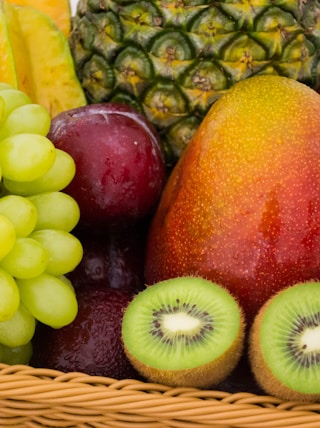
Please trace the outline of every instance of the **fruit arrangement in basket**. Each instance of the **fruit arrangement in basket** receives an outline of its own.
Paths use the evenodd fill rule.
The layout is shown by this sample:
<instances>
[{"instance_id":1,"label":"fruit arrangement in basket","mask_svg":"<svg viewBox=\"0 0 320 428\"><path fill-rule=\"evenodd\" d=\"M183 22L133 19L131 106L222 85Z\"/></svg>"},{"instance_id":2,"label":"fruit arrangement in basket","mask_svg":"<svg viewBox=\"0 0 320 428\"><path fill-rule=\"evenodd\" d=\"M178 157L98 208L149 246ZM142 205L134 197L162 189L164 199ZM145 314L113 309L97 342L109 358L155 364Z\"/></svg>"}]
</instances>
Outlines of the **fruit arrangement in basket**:
<instances>
[{"instance_id":1,"label":"fruit arrangement in basket","mask_svg":"<svg viewBox=\"0 0 320 428\"><path fill-rule=\"evenodd\" d=\"M320 44L317 2L263 4L259 2L131 2L79 1L73 18L67 1L49 9L32 1L1 0L0 13L3 57L0 67L0 362L50 368L64 372L77 372L117 379L139 379L167 386L205 389L222 388L239 390L237 377L242 370L246 388L290 401L319 402L320 308L320 109L319 80ZM48 50L48 61L39 60ZM40 43L33 43L43 33Z\"/></svg>"}]
</instances>

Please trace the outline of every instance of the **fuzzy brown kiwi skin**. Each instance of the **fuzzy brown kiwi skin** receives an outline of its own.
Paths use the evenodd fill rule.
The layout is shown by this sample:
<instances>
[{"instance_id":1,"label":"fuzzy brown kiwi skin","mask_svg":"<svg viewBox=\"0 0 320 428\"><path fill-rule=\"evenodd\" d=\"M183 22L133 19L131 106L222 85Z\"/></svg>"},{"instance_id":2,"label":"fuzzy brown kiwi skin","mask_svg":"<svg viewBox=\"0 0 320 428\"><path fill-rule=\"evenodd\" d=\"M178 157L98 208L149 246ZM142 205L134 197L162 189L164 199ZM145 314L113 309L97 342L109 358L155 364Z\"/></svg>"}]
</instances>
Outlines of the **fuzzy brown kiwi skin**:
<instances>
[{"instance_id":1,"label":"fuzzy brown kiwi skin","mask_svg":"<svg viewBox=\"0 0 320 428\"><path fill-rule=\"evenodd\" d=\"M177 370L160 370L144 364L139 361L125 348L125 352L130 362L141 375L150 382L158 383L173 387L190 387L204 389L211 388L224 380L233 370L237 365L243 353L245 330L245 319L242 310L240 310L240 322L238 335L228 350L219 358L201 366L189 369Z\"/></svg>"},{"instance_id":2,"label":"fuzzy brown kiwi skin","mask_svg":"<svg viewBox=\"0 0 320 428\"><path fill-rule=\"evenodd\" d=\"M270 297L260 309L254 320L249 333L248 347L249 361L251 369L255 379L260 387L268 394L285 401L312 402L312 403L320 401L320 394L304 394L289 388L278 380L273 374L266 363L261 349L259 337L260 335L260 329L264 314L267 309L275 297L283 291L282 289L273 296Z\"/></svg>"}]
</instances>

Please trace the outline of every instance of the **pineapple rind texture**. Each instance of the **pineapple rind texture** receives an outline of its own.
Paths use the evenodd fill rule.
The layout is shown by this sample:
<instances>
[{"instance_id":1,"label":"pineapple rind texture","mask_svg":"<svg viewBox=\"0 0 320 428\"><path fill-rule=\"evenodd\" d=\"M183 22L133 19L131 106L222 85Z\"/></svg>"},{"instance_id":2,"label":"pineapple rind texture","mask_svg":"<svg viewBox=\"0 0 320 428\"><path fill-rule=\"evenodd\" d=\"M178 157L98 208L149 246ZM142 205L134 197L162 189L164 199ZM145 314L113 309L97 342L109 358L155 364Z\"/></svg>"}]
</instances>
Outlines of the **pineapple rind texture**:
<instances>
[{"instance_id":1,"label":"pineapple rind texture","mask_svg":"<svg viewBox=\"0 0 320 428\"><path fill-rule=\"evenodd\" d=\"M298 80L317 90L319 86L320 24L320 0L241 0L212 1L194 0L178 0L174 2L167 0L144 1L116 0L80 0L72 25L70 45L79 78L89 103L110 101L129 103L147 116L158 130L162 138L168 164L174 164L181 154L209 108L226 90L240 80L259 74L278 74Z\"/></svg>"}]
</instances>

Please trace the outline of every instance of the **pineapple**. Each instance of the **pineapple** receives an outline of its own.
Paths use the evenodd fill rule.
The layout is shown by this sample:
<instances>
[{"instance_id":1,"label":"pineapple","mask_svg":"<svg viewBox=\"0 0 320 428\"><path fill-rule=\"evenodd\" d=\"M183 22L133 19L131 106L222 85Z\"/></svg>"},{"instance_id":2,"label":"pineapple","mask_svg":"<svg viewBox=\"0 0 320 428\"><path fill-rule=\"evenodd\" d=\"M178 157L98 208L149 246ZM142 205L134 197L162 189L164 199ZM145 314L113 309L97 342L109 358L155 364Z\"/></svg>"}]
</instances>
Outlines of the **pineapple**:
<instances>
[{"instance_id":1,"label":"pineapple","mask_svg":"<svg viewBox=\"0 0 320 428\"><path fill-rule=\"evenodd\" d=\"M320 2L316 0L175 0L134 1L126 0L80 0L72 24L70 44L78 76L90 103L109 101L129 103L146 115L160 133L167 158L168 164L174 164L180 156L211 105L230 87L240 80L259 74L277 74L290 77L317 89L320 81Z\"/></svg>"}]
</instances>

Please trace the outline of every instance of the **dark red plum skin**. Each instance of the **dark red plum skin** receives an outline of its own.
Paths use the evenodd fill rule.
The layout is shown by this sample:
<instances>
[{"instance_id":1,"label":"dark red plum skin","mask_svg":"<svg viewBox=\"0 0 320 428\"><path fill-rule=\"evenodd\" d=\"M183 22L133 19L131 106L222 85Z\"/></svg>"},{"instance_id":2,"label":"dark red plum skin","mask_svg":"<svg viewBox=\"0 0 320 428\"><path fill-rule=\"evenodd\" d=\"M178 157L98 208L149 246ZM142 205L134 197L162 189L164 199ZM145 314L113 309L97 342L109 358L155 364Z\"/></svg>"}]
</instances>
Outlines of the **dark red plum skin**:
<instances>
[{"instance_id":1,"label":"dark red plum skin","mask_svg":"<svg viewBox=\"0 0 320 428\"><path fill-rule=\"evenodd\" d=\"M76 172L74 180L63 190L77 200L81 211L80 224L100 227L112 224L133 223L137 220L149 215L154 209L159 199L165 181L166 171L164 157L158 134L145 117L131 107L123 104L102 103L89 105L62 112L53 118L48 136L56 147L63 150L72 156L76 165Z\"/></svg>"},{"instance_id":2,"label":"dark red plum skin","mask_svg":"<svg viewBox=\"0 0 320 428\"><path fill-rule=\"evenodd\" d=\"M33 340L33 355L29 365L35 367L44 367L67 372L80 372L95 376L104 376L118 379L137 378L137 374L125 356L121 336L121 328L123 311L132 299L132 295L122 290L97 286L89 288L82 288L77 291L78 307L78 313L76 319L70 324L59 329L54 329L39 322Z\"/></svg>"},{"instance_id":3,"label":"dark red plum skin","mask_svg":"<svg viewBox=\"0 0 320 428\"><path fill-rule=\"evenodd\" d=\"M75 269L67 275L75 288L88 287L99 285L107 287L125 290L130 293L134 293L145 288L144 273L144 264L146 240L148 228L148 222L143 223L129 228L114 228L107 231L96 231L91 228L82 230L76 229L73 233L80 239L83 249L83 255L82 259Z\"/></svg>"}]
</instances>

